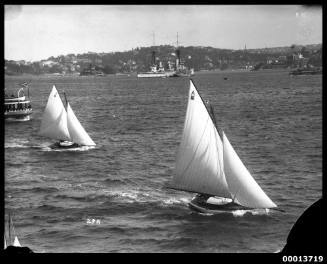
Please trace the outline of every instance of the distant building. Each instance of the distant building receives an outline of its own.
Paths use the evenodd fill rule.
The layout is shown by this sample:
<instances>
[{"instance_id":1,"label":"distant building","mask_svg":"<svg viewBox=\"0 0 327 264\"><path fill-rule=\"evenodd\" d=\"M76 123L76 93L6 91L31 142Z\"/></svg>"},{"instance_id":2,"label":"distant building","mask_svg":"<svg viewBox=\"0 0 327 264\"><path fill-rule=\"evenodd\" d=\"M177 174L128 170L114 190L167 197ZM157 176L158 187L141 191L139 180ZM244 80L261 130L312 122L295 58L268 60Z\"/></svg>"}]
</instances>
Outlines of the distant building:
<instances>
[{"instance_id":1,"label":"distant building","mask_svg":"<svg viewBox=\"0 0 327 264\"><path fill-rule=\"evenodd\" d=\"M87 58L78 58L76 59L77 63L92 63L92 60Z\"/></svg>"},{"instance_id":2,"label":"distant building","mask_svg":"<svg viewBox=\"0 0 327 264\"><path fill-rule=\"evenodd\" d=\"M18 65L25 65L25 60L20 60L18 61L14 62Z\"/></svg>"},{"instance_id":3,"label":"distant building","mask_svg":"<svg viewBox=\"0 0 327 264\"><path fill-rule=\"evenodd\" d=\"M42 67L47 66L52 66L59 63L56 62L51 60L46 60L48 61L41 61L40 64Z\"/></svg>"}]
</instances>

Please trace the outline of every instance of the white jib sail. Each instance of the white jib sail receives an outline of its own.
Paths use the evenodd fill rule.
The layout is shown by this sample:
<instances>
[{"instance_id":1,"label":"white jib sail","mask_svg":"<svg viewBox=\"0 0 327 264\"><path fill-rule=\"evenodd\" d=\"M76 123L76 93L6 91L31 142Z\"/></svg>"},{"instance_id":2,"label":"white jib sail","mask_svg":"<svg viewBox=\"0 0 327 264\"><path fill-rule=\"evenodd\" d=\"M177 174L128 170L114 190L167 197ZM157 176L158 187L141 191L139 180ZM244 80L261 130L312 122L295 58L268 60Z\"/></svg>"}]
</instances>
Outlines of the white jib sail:
<instances>
[{"instance_id":1,"label":"white jib sail","mask_svg":"<svg viewBox=\"0 0 327 264\"><path fill-rule=\"evenodd\" d=\"M16 235L13 243L13 246L17 247L21 247L21 245L19 241L17 236Z\"/></svg>"},{"instance_id":2,"label":"white jib sail","mask_svg":"<svg viewBox=\"0 0 327 264\"><path fill-rule=\"evenodd\" d=\"M92 139L89 136L83 127L78 120L68 102L67 107L67 124L69 132L71 137L71 141L80 145L89 146L94 146L96 145Z\"/></svg>"},{"instance_id":3,"label":"white jib sail","mask_svg":"<svg viewBox=\"0 0 327 264\"><path fill-rule=\"evenodd\" d=\"M236 202L243 206L253 208L272 208L278 206L267 196L254 179L244 165L228 140L224 132L223 134L224 164L224 169L227 182L230 191L232 195Z\"/></svg>"},{"instance_id":4,"label":"white jib sail","mask_svg":"<svg viewBox=\"0 0 327 264\"><path fill-rule=\"evenodd\" d=\"M215 127L201 98L191 80L188 98L188 102L182 138L178 151L176 161L175 174L172 181L172 187L182 190L208 194L224 197L231 198L227 185L223 170L223 151L222 142Z\"/></svg>"},{"instance_id":5,"label":"white jib sail","mask_svg":"<svg viewBox=\"0 0 327 264\"><path fill-rule=\"evenodd\" d=\"M4 249L6 249L7 248L7 244L5 234L4 236Z\"/></svg>"},{"instance_id":6,"label":"white jib sail","mask_svg":"<svg viewBox=\"0 0 327 264\"><path fill-rule=\"evenodd\" d=\"M49 96L47 104L42 118L40 130L39 134L53 139L60 140L70 140L69 132L67 126L67 114L63 104L57 90L54 85Z\"/></svg>"}]
</instances>

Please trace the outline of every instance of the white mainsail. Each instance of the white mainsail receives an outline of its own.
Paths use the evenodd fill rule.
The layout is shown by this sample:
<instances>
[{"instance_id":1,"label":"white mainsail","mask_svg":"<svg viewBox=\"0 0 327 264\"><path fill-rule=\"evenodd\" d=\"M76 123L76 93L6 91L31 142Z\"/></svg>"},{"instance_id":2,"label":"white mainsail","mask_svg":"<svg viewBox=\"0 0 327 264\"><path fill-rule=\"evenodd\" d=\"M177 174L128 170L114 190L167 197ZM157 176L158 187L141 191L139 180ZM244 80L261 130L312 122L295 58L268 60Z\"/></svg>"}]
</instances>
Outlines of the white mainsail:
<instances>
[{"instance_id":1,"label":"white mainsail","mask_svg":"<svg viewBox=\"0 0 327 264\"><path fill-rule=\"evenodd\" d=\"M91 146L92 146L96 145L92 139L89 136L83 127L78 120L68 102L67 104L67 123L68 129L70 136L70 141L71 141L80 145Z\"/></svg>"},{"instance_id":2,"label":"white mainsail","mask_svg":"<svg viewBox=\"0 0 327 264\"><path fill-rule=\"evenodd\" d=\"M67 114L63 104L61 100L57 90L54 85L48 99L48 101L42 118L40 130L39 134L53 139L60 140L70 140L69 132L67 126Z\"/></svg>"},{"instance_id":3,"label":"white mainsail","mask_svg":"<svg viewBox=\"0 0 327 264\"><path fill-rule=\"evenodd\" d=\"M188 102L182 138L177 155L175 171L175 175L171 183L172 187L177 189L231 198L226 181L223 168L223 151L222 142L215 126L203 102L192 81L190 81L190 86L189 91Z\"/></svg>"},{"instance_id":4,"label":"white mainsail","mask_svg":"<svg viewBox=\"0 0 327 264\"><path fill-rule=\"evenodd\" d=\"M253 208L270 208L277 207L277 205L271 201L271 200L264 192L253 178L242 162L223 132L223 143L224 169L229 190L236 202L243 206Z\"/></svg>"}]
</instances>

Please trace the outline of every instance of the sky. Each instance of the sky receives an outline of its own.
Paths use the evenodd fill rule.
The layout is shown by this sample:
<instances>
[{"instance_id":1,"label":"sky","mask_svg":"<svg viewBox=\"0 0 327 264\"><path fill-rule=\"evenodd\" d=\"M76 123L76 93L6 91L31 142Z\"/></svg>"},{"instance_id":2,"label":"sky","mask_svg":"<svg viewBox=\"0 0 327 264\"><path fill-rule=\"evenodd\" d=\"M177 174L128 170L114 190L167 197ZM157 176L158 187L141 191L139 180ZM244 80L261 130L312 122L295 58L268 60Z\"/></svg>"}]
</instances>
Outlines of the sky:
<instances>
[{"instance_id":1,"label":"sky","mask_svg":"<svg viewBox=\"0 0 327 264\"><path fill-rule=\"evenodd\" d=\"M321 6L309 7L297 5L22 5L5 5L5 59L12 60L38 61L54 56L92 52L106 52L126 51L138 47L148 47L153 45L176 45L177 35L180 46L210 46L216 48L234 49L253 48L258 48L288 46L295 44L301 45L322 43L322 10Z\"/></svg>"}]
</instances>

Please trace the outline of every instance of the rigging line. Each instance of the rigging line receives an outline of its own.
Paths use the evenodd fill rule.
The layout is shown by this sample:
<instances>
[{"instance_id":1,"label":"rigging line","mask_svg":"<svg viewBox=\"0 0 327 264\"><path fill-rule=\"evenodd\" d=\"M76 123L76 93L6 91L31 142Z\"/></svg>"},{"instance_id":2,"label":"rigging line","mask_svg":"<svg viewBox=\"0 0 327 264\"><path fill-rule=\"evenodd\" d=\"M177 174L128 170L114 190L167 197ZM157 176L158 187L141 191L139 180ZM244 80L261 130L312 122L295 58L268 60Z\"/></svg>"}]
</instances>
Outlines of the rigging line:
<instances>
[{"instance_id":1,"label":"rigging line","mask_svg":"<svg viewBox=\"0 0 327 264\"><path fill-rule=\"evenodd\" d=\"M219 138L222 142L223 138L220 129L218 129L218 128L215 115L214 112L213 107L209 101L208 100L208 104L209 106L210 112L209 112L207 108L208 113L210 113L212 120L218 135ZM217 163L220 169L220 174L223 174L226 182L227 187L228 189L228 186L226 178L224 171L223 165L218 161L220 161L220 157L218 147L217 145L218 160ZM219 172L217 170L217 176ZM223 145L223 142L222 143ZM223 157L222 158L223 160Z\"/></svg>"},{"instance_id":2,"label":"rigging line","mask_svg":"<svg viewBox=\"0 0 327 264\"><path fill-rule=\"evenodd\" d=\"M220 157L219 148L218 150L218 145L216 145L216 146L218 157L217 163L219 168L219 172L218 169L216 174L217 176L220 172L220 175L223 175L224 179L225 180L228 191L228 192L232 198L232 195L229 190L229 187L227 182L226 177L224 170L224 168L223 161L224 157L222 152L222 157ZM222 148L223 146L223 141L222 143ZM220 138L219 136L218 134L218 138ZM218 176L217 177L218 179Z\"/></svg>"},{"instance_id":3,"label":"rigging line","mask_svg":"<svg viewBox=\"0 0 327 264\"><path fill-rule=\"evenodd\" d=\"M238 193L240 189L239 187L237 191L234 196L233 198L232 196L232 201L235 202L236 196Z\"/></svg>"},{"instance_id":4,"label":"rigging line","mask_svg":"<svg viewBox=\"0 0 327 264\"><path fill-rule=\"evenodd\" d=\"M15 229L13 224L12 227L14 236L16 236L16 234Z\"/></svg>"},{"instance_id":5,"label":"rigging line","mask_svg":"<svg viewBox=\"0 0 327 264\"><path fill-rule=\"evenodd\" d=\"M194 87L201 99L203 104L204 105L207 112L213 123L215 124L215 121L214 121L212 116L210 114L207 108L204 100L203 99L192 78L190 78L190 80L194 86ZM219 134L218 128L216 127L218 134Z\"/></svg>"},{"instance_id":6,"label":"rigging line","mask_svg":"<svg viewBox=\"0 0 327 264\"><path fill-rule=\"evenodd\" d=\"M209 103L210 111L213 122L218 133L218 134L222 140L222 129L220 128L218 128L217 121L215 116L214 109L210 102Z\"/></svg>"},{"instance_id":7,"label":"rigging line","mask_svg":"<svg viewBox=\"0 0 327 264\"><path fill-rule=\"evenodd\" d=\"M11 215L9 212L9 216L8 214L9 217L8 222L8 230L9 240L9 244L13 243L12 242L11 231Z\"/></svg>"},{"instance_id":8,"label":"rigging line","mask_svg":"<svg viewBox=\"0 0 327 264\"><path fill-rule=\"evenodd\" d=\"M8 244L5 234L4 235L4 249L6 249Z\"/></svg>"}]
</instances>

